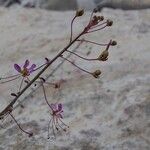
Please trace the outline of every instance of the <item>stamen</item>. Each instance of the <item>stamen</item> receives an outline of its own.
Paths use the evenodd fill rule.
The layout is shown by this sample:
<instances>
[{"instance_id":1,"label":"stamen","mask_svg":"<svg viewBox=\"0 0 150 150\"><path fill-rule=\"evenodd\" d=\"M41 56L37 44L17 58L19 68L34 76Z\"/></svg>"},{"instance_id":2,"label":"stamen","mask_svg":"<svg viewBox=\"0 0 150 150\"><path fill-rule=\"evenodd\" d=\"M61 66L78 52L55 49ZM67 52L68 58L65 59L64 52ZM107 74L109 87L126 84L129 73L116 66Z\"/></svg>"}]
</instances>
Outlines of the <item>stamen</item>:
<instances>
[{"instance_id":1,"label":"stamen","mask_svg":"<svg viewBox=\"0 0 150 150\"><path fill-rule=\"evenodd\" d=\"M50 137L50 126L52 119L53 118L51 118L48 124L48 140Z\"/></svg>"},{"instance_id":2,"label":"stamen","mask_svg":"<svg viewBox=\"0 0 150 150\"><path fill-rule=\"evenodd\" d=\"M43 91L44 95L44 98L47 104L51 109L53 112L53 110L47 99L47 98L44 85L42 84Z\"/></svg>"},{"instance_id":3,"label":"stamen","mask_svg":"<svg viewBox=\"0 0 150 150\"><path fill-rule=\"evenodd\" d=\"M38 70L48 64L46 63L44 63L44 64L38 67L31 72L33 72Z\"/></svg>"}]
</instances>

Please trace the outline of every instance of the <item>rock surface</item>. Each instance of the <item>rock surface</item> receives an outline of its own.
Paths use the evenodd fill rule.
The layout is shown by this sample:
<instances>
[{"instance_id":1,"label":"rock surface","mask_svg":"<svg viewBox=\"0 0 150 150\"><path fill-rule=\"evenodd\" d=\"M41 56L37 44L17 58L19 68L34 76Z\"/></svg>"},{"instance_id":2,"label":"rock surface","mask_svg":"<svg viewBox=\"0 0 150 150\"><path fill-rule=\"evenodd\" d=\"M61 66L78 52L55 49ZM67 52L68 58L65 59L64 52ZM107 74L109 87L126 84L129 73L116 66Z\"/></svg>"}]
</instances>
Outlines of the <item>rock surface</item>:
<instances>
[{"instance_id":1,"label":"rock surface","mask_svg":"<svg viewBox=\"0 0 150 150\"><path fill-rule=\"evenodd\" d=\"M73 10L79 8L83 8L87 10L93 10L97 5L97 9L101 10L101 9L105 7L113 8L117 9L115 8L123 9L127 10L140 9L150 8L150 0L60 0L62 1L58 0L0 0L0 5L7 7L11 6L15 4L19 4L24 7L28 7L30 8L34 7L47 9L52 10Z\"/></svg>"},{"instance_id":2,"label":"rock surface","mask_svg":"<svg viewBox=\"0 0 150 150\"><path fill-rule=\"evenodd\" d=\"M97 4L97 8L100 10L105 7L117 9L118 8L126 10L142 9L150 8L150 0L98 0L100 1L95 0L95 1Z\"/></svg>"},{"instance_id":3,"label":"rock surface","mask_svg":"<svg viewBox=\"0 0 150 150\"><path fill-rule=\"evenodd\" d=\"M132 11L127 11L104 9L101 13L107 18L111 18L114 22L113 27L98 33L89 35L88 39L99 42L105 42L111 39L116 39L119 46L111 48L108 62L104 63L97 63L87 64L87 62L80 61L76 62L85 68L92 70L99 68L103 71L102 75L100 79L94 79L90 76L80 72L67 63L62 66L51 80L64 79L64 81L59 92L55 91L52 87L47 86L46 91L50 102L62 102L64 105L64 122L70 126L68 133L59 133L56 140L47 140L47 125L50 117L47 105L45 103L41 89L39 89L31 96L23 101L24 109L17 107L13 113L18 121L26 130L34 132L34 137L29 138L21 132L13 121L9 117L1 123L0 134L0 150L71 150L137 150L150 150L150 64L150 15L150 10ZM52 58L68 43L70 26L70 21L73 15L71 11L61 13L36 9L25 9L17 7L6 9L0 7L0 74L7 75L14 74L13 63L21 63L27 58L33 62L39 64L44 61L44 56ZM8 104L11 99L9 93L15 91L16 84L12 83L8 85L1 85L0 90L0 111ZM88 44L80 47L79 52L83 55L92 50L90 57L97 56L99 47ZM87 11L87 15L76 22L74 31L79 32L89 18L89 14ZM56 64L50 68L47 74L55 67ZM75 57L71 58L76 60Z\"/></svg>"}]
</instances>

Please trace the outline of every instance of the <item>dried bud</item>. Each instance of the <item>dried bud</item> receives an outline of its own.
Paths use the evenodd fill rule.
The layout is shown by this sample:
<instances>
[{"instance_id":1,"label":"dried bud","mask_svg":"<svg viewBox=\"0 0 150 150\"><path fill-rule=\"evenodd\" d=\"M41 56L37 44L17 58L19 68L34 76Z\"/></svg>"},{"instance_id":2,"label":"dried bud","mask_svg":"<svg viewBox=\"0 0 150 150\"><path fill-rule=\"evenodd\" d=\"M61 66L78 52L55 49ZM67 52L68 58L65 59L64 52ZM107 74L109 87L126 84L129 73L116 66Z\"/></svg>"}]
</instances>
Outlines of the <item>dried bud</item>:
<instances>
[{"instance_id":1,"label":"dried bud","mask_svg":"<svg viewBox=\"0 0 150 150\"><path fill-rule=\"evenodd\" d=\"M113 46L117 45L117 42L116 41L112 41L111 44Z\"/></svg>"},{"instance_id":2,"label":"dried bud","mask_svg":"<svg viewBox=\"0 0 150 150\"><path fill-rule=\"evenodd\" d=\"M55 83L55 88L57 88L55 89L60 88L60 83Z\"/></svg>"},{"instance_id":3,"label":"dried bud","mask_svg":"<svg viewBox=\"0 0 150 150\"><path fill-rule=\"evenodd\" d=\"M84 9L79 9L81 10L77 10L76 13L76 17L79 17L83 15L84 13Z\"/></svg>"},{"instance_id":4,"label":"dried bud","mask_svg":"<svg viewBox=\"0 0 150 150\"><path fill-rule=\"evenodd\" d=\"M99 21L103 21L104 19L104 17L103 16L99 16L97 17Z\"/></svg>"},{"instance_id":5,"label":"dried bud","mask_svg":"<svg viewBox=\"0 0 150 150\"><path fill-rule=\"evenodd\" d=\"M29 137L32 137L33 135L32 131L29 135Z\"/></svg>"},{"instance_id":6,"label":"dried bud","mask_svg":"<svg viewBox=\"0 0 150 150\"><path fill-rule=\"evenodd\" d=\"M24 81L27 85L29 82L28 80L24 80Z\"/></svg>"},{"instance_id":7,"label":"dried bud","mask_svg":"<svg viewBox=\"0 0 150 150\"><path fill-rule=\"evenodd\" d=\"M111 20L107 20L107 26L112 26L113 25L113 21Z\"/></svg>"},{"instance_id":8,"label":"dried bud","mask_svg":"<svg viewBox=\"0 0 150 150\"><path fill-rule=\"evenodd\" d=\"M92 75L96 78L98 78L101 73L101 71L99 70L97 70L93 72Z\"/></svg>"},{"instance_id":9,"label":"dried bud","mask_svg":"<svg viewBox=\"0 0 150 150\"><path fill-rule=\"evenodd\" d=\"M96 13L98 12L98 9L96 8L94 8L93 12Z\"/></svg>"},{"instance_id":10,"label":"dried bud","mask_svg":"<svg viewBox=\"0 0 150 150\"><path fill-rule=\"evenodd\" d=\"M11 93L11 96L17 97L17 94L13 93Z\"/></svg>"},{"instance_id":11,"label":"dried bud","mask_svg":"<svg viewBox=\"0 0 150 150\"><path fill-rule=\"evenodd\" d=\"M50 60L46 57L45 59L47 64L48 63L49 63Z\"/></svg>"},{"instance_id":12,"label":"dried bud","mask_svg":"<svg viewBox=\"0 0 150 150\"><path fill-rule=\"evenodd\" d=\"M45 79L43 77L39 77L39 79L41 79L44 83L45 81Z\"/></svg>"},{"instance_id":13,"label":"dried bud","mask_svg":"<svg viewBox=\"0 0 150 150\"><path fill-rule=\"evenodd\" d=\"M107 49L103 51L98 58L98 60L102 61L106 61L108 58L109 53Z\"/></svg>"},{"instance_id":14,"label":"dried bud","mask_svg":"<svg viewBox=\"0 0 150 150\"><path fill-rule=\"evenodd\" d=\"M94 21L98 21L98 17L95 15L94 14L93 19Z\"/></svg>"}]
</instances>

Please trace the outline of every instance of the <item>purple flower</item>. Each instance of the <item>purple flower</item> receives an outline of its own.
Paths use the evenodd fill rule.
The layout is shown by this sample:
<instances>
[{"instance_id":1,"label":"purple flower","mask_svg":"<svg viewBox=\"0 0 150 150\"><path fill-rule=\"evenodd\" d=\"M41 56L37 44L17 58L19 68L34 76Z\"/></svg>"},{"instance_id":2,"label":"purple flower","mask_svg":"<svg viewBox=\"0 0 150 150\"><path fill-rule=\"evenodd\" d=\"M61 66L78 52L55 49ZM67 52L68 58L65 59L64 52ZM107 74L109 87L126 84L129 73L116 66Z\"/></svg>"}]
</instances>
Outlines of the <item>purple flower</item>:
<instances>
[{"instance_id":1,"label":"purple flower","mask_svg":"<svg viewBox=\"0 0 150 150\"><path fill-rule=\"evenodd\" d=\"M30 62L28 61L30 60L26 60L23 66L24 67L19 66L18 64L14 64L14 66L15 70L16 70L20 73L21 73L23 77L29 76L34 70L36 67L36 66L37 65L33 64L29 67Z\"/></svg>"},{"instance_id":2,"label":"purple flower","mask_svg":"<svg viewBox=\"0 0 150 150\"><path fill-rule=\"evenodd\" d=\"M61 103L57 103L53 104L54 103L50 104L52 110L52 114L56 116L56 117L63 118L62 115L63 110L62 105Z\"/></svg>"},{"instance_id":3,"label":"purple flower","mask_svg":"<svg viewBox=\"0 0 150 150\"><path fill-rule=\"evenodd\" d=\"M48 133L48 138L50 138L49 132L49 128L52 128L53 132L54 137L55 135L55 130L59 131L60 129L66 132L67 131L66 127L68 128L70 127L66 125L62 120L63 118L62 114L63 112L63 108L61 103L52 103L51 105L50 103L50 107L52 110L52 115L51 113L52 117L50 121L49 120Z\"/></svg>"}]
</instances>

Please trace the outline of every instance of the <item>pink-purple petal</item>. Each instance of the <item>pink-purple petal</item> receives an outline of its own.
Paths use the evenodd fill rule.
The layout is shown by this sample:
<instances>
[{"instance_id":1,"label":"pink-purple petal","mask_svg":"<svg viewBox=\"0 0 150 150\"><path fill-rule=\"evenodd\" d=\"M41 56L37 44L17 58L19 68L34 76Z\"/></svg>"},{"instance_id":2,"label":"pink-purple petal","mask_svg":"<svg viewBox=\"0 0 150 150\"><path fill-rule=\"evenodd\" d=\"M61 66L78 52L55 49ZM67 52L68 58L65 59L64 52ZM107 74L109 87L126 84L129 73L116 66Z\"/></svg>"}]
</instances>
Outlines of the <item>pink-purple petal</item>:
<instances>
[{"instance_id":1,"label":"pink-purple petal","mask_svg":"<svg viewBox=\"0 0 150 150\"><path fill-rule=\"evenodd\" d=\"M62 109L62 104L60 102L58 105L58 111L61 111Z\"/></svg>"},{"instance_id":2,"label":"pink-purple petal","mask_svg":"<svg viewBox=\"0 0 150 150\"><path fill-rule=\"evenodd\" d=\"M36 67L35 63L34 65L33 63L32 66L28 69L30 73L33 72Z\"/></svg>"},{"instance_id":3,"label":"pink-purple petal","mask_svg":"<svg viewBox=\"0 0 150 150\"><path fill-rule=\"evenodd\" d=\"M32 69L36 68L36 65L35 64L31 64L33 65L29 68Z\"/></svg>"},{"instance_id":4,"label":"pink-purple petal","mask_svg":"<svg viewBox=\"0 0 150 150\"><path fill-rule=\"evenodd\" d=\"M57 110L56 104L52 104L54 103L50 104L51 108L55 111Z\"/></svg>"},{"instance_id":5,"label":"pink-purple petal","mask_svg":"<svg viewBox=\"0 0 150 150\"><path fill-rule=\"evenodd\" d=\"M21 68L18 64L14 64L14 66L15 70L16 70L20 73L21 72Z\"/></svg>"},{"instance_id":6,"label":"pink-purple petal","mask_svg":"<svg viewBox=\"0 0 150 150\"><path fill-rule=\"evenodd\" d=\"M23 67L26 68L28 67L30 62L28 61L30 60L26 60Z\"/></svg>"}]
</instances>

